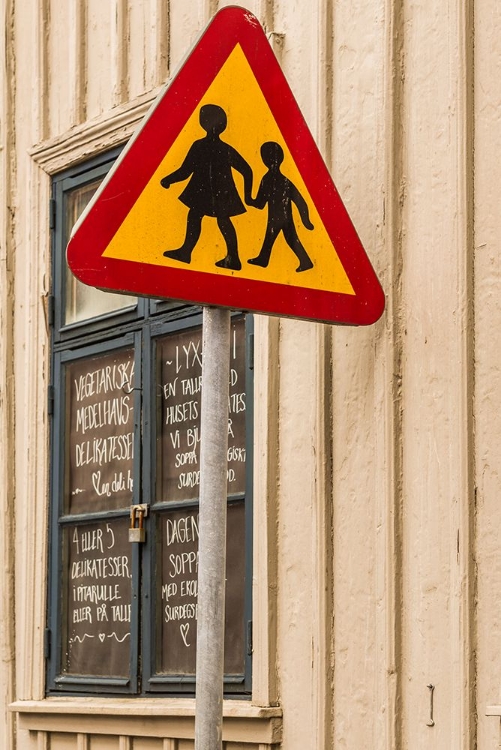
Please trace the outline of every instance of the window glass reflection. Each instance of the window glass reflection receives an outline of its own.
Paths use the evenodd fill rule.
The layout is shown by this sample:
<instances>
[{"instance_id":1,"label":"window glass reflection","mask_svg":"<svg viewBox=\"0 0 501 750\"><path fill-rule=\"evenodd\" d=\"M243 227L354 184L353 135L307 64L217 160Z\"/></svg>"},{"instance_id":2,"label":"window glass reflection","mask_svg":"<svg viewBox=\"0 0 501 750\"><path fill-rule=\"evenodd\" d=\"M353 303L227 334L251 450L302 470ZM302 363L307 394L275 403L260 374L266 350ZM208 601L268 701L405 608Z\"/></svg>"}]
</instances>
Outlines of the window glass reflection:
<instances>
[{"instance_id":1,"label":"window glass reflection","mask_svg":"<svg viewBox=\"0 0 501 750\"><path fill-rule=\"evenodd\" d=\"M134 296L116 294L102 291L83 284L65 267L66 278L65 289L65 299L64 324L67 325L79 322L137 304ZM67 194L65 203L66 219L65 223L67 235L65 239L65 246L67 245L72 228L99 186L99 180L78 188Z\"/></svg>"}]
</instances>

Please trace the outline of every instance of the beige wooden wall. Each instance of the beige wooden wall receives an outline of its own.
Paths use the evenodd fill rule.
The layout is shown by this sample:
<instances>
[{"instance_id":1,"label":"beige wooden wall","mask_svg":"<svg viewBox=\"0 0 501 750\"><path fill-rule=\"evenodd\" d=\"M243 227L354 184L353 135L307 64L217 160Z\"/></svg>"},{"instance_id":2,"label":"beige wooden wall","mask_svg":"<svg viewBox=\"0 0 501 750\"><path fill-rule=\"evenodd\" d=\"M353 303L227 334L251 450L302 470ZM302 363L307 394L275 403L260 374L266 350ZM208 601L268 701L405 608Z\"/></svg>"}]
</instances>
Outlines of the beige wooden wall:
<instances>
[{"instance_id":1,"label":"beige wooden wall","mask_svg":"<svg viewBox=\"0 0 501 750\"><path fill-rule=\"evenodd\" d=\"M261 708L276 704L283 709L283 728L272 711L264 734L251 730L227 747L270 747L282 735L284 749L322 748L438 750L498 747L501 694L501 457L501 291L499 187L501 183L501 11L498 0L250 0L245 4L266 26L286 74L385 289L388 305L381 321L369 329L329 328L308 323L262 318L257 319L256 413L255 628L253 722ZM0 96L0 168L4 200L0 204L0 500L3 522L0 532L0 747L186 750L190 740L141 738L141 721L124 735L119 704L110 709L98 733L72 716L73 703L46 719L42 649L44 620L48 466L46 399L49 359L45 301L51 284L47 210L51 173L128 137L161 84L170 76L219 4L207 0L0 0L2 22ZM164 708L130 702L138 717ZM430 684L434 685L434 726L430 727Z\"/></svg>"}]
</instances>

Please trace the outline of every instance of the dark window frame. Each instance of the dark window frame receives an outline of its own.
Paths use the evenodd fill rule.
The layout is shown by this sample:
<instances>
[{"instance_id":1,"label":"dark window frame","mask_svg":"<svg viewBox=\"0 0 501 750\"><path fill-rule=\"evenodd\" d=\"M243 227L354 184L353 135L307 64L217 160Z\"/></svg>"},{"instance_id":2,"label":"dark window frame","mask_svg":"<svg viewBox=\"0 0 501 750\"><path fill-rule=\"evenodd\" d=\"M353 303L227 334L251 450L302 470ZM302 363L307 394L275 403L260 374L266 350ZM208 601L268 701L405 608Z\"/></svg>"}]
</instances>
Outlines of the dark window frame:
<instances>
[{"instance_id":1,"label":"dark window frame","mask_svg":"<svg viewBox=\"0 0 501 750\"><path fill-rule=\"evenodd\" d=\"M155 430L146 426L153 423L154 399L142 396L141 390L150 393L154 372L155 339L165 334L201 326L201 308L162 300L137 299L137 304L81 322L64 325L65 295L65 197L69 191L104 176L121 151L121 146L54 175L51 207L54 223L52 234L53 322L51 329L51 347L52 377L50 389L51 417L50 444L49 566L46 644L46 691L48 695L77 695L186 696L194 694L195 677L166 678L155 674L155 656L151 647L155 616L154 605L153 544L132 545L132 586L130 674L128 679L61 674L63 626L60 584L62 580L62 530L69 524L88 523L99 519L128 517L129 509L67 516L63 511L65 434L65 403L64 368L67 363L128 346L133 347L136 367L134 399L135 408L134 503L150 502L155 485L153 451L156 438ZM245 510L245 613L244 617L245 669L242 675L225 679L225 696L235 698L250 697L252 673L251 625L252 621L252 485L253 365L252 361L253 317L247 314L246 319L246 391L248 395L246 419L246 486L244 496L228 499L228 504L243 499ZM150 522L146 518L147 537L153 538ZM176 503L164 503L174 510Z\"/></svg>"}]
</instances>

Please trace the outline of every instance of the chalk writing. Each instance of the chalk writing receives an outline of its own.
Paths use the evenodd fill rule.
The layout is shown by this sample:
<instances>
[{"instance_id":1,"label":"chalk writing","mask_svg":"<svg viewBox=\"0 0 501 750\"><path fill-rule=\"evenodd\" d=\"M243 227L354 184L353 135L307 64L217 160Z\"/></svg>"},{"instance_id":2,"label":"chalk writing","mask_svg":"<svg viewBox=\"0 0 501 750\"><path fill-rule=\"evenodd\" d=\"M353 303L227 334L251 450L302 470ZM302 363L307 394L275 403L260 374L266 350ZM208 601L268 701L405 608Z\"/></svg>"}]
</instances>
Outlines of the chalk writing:
<instances>
[{"instance_id":1,"label":"chalk writing","mask_svg":"<svg viewBox=\"0 0 501 750\"><path fill-rule=\"evenodd\" d=\"M189 500L198 498L200 479L200 422L202 375L202 341L201 332L199 328L167 335L157 341L157 370L160 374L157 463L157 501ZM239 494L245 491L246 434L245 430L246 408L245 375L245 322L241 319L232 322L230 358L228 440L228 494Z\"/></svg>"},{"instance_id":2,"label":"chalk writing","mask_svg":"<svg viewBox=\"0 0 501 750\"><path fill-rule=\"evenodd\" d=\"M64 663L63 671L70 674L126 676L129 659L129 646L131 615L131 581L132 575L131 546L128 542L128 519L115 519L111 521L73 525L65 528L63 538L66 563L63 583L66 641L63 645ZM91 638L92 647L88 648L85 642Z\"/></svg>"},{"instance_id":3,"label":"chalk writing","mask_svg":"<svg viewBox=\"0 0 501 750\"><path fill-rule=\"evenodd\" d=\"M76 433L80 432L84 434L89 430L96 430L103 427L118 426L123 426L129 422L132 407L130 395L125 395L118 398L108 399L98 403L77 408L76 413Z\"/></svg>"},{"instance_id":4,"label":"chalk writing","mask_svg":"<svg viewBox=\"0 0 501 750\"><path fill-rule=\"evenodd\" d=\"M114 363L111 365L104 364L100 366L74 378L74 384L76 392L76 400L79 402L91 398L96 395L107 394L114 391L119 391L123 390L124 386L130 383L134 375L134 364L132 360L125 362Z\"/></svg>"},{"instance_id":5,"label":"chalk writing","mask_svg":"<svg viewBox=\"0 0 501 750\"><path fill-rule=\"evenodd\" d=\"M198 614L198 561L199 520L197 508L160 513L161 549L161 582L159 586L159 604L160 630L162 634L162 648L158 655L158 670L164 673L175 674L194 674L196 658L196 626ZM225 668L227 672L239 673L243 671L244 656L243 651L243 625L245 567L244 502L228 505L227 583L226 588L226 643Z\"/></svg>"},{"instance_id":6,"label":"chalk writing","mask_svg":"<svg viewBox=\"0 0 501 750\"><path fill-rule=\"evenodd\" d=\"M134 394L129 391L134 379L134 362L132 349L127 349L72 362L66 365L66 410L69 426L66 466L68 493L66 499L69 513L77 513L120 508L131 503L133 486L134 434Z\"/></svg>"}]
</instances>

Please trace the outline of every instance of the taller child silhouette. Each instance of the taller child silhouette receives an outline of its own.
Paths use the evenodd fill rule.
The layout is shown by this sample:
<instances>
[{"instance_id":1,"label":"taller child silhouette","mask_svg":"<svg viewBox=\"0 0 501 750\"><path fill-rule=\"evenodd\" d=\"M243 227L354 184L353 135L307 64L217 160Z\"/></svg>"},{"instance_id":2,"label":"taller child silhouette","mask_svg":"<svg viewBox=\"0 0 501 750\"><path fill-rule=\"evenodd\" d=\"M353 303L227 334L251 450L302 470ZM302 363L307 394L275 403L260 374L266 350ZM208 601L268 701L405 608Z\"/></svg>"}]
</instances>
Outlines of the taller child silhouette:
<instances>
[{"instance_id":1,"label":"taller child silhouette","mask_svg":"<svg viewBox=\"0 0 501 750\"><path fill-rule=\"evenodd\" d=\"M208 104L201 107L199 117L200 124L207 134L204 138L195 141L189 150L181 166L161 180L162 187L169 188L172 183L179 182L192 177L178 199L189 208L185 240L180 248L163 252L165 256L184 263L190 263L193 250L200 236L203 216L215 217L226 244L227 255L215 264L219 267L234 270L241 270L236 232L230 217L244 213L246 209L238 193L231 169L238 171L244 178L244 197L247 204L251 202L252 184L253 176L251 168L242 156L232 146L221 140L220 135L227 127L227 119L225 111L217 105Z\"/></svg>"}]
</instances>

